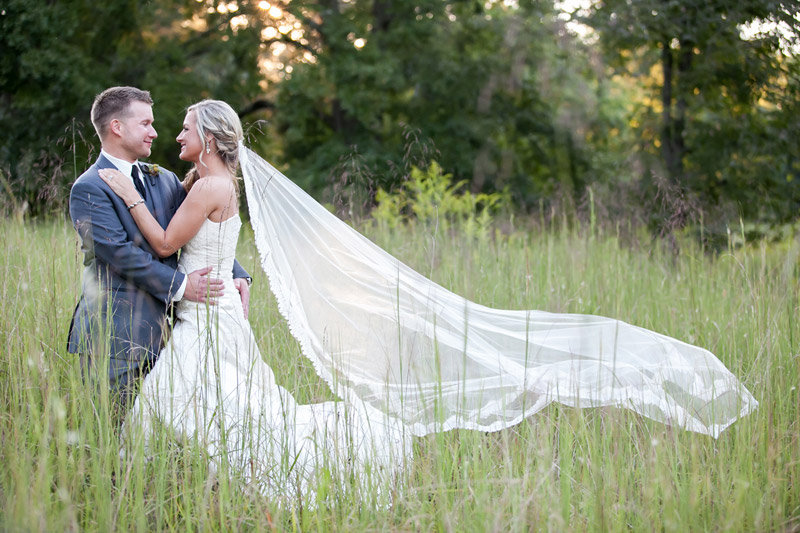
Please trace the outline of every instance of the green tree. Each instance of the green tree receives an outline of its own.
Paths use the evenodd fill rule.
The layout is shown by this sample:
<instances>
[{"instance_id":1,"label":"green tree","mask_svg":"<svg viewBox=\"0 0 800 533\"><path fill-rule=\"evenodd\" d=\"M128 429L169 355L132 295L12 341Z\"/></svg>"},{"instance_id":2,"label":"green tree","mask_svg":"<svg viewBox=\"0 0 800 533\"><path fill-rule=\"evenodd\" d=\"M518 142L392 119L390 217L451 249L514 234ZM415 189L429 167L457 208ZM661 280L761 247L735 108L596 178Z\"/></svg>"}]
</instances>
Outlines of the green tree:
<instances>
[{"instance_id":1,"label":"green tree","mask_svg":"<svg viewBox=\"0 0 800 533\"><path fill-rule=\"evenodd\" d=\"M776 222L795 216L798 194L796 186L787 187L798 171L794 166L800 151L799 139L788 135L796 119L791 115L797 108L797 64L795 58L785 55L777 34L766 34L750 40L741 37L741 26L757 20L782 21L795 37L800 23L797 18L798 3L794 1L751 0L740 2L685 0L607 0L593 5L588 16L581 18L598 32L605 57L613 68L640 81L651 93L633 111L631 119L637 130L643 154L649 170L666 177L670 184L696 196L706 211L730 204L726 217L745 217Z\"/></svg>"},{"instance_id":2,"label":"green tree","mask_svg":"<svg viewBox=\"0 0 800 533\"><path fill-rule=\"evenodd\" d=\"M6 0L0 8L0 124L5 135L0 150L0 172L7 200L35 215L65 204L70 183L94 158L99 146L88 116L94 96L110 85L134 85L151 91L155 101L156 125L161 135L154 147L153 160L177 165L177 151L170 138L177 132L185 106L203 97L218 97L242 108L260 92L258 60L263 16L256 3L238 2L235 11L211 1L181 0L147 3L130 0L93 1L85 0Z\"/></svg>"},{"instance_id":3,"label":"green tree","mask_svg":"<svg viewBox=\"0 0 800 533\"><path fill-rule=\"evenodd\" d=\"M412 165L423 166L433 157L458 180L467 180L473 192L511 189L517 200L532 204L560 189L569 197L581 194L594 162L586 141L593 122L602 118L595 105L599 92L585 83L580 67L587 63L579 44L560 32L551 2L522 2L511 8L504 3L428 0L413 3L397 0L354 0L350 2L298 1L285 6L303 25L305 42L297 42L285 35L275 41L313 55L308 62L294 63L277 89L273 123L283 142L282 159L291 167L293 176L316 190L332 184L332 169L341 168L340 159L354 153L374 187L390 188L406 177Z\"/></svg>"}]
</instances>

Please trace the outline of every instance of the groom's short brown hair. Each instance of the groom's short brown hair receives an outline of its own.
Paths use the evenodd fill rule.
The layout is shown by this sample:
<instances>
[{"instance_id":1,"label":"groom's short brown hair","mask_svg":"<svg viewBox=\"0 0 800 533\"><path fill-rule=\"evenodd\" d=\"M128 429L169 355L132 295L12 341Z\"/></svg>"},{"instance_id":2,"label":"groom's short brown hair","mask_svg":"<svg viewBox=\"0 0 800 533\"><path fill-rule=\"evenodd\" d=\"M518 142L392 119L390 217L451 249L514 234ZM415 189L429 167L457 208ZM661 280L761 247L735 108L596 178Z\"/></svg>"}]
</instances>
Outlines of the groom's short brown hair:
<instances>
[{"instance_id":1,"label":"groom's short brown hair","mask_svg":"<svg viewBox=\"0 0 800 533\"><path fill-rule=\"evenodd\" d=\"M131 102L136 101L140 101L152 105L153 101L149 92L134 87L124 86L110 87L96 96L91 111L91 120L98 135L101 140L106 136L109 121L113 118L120 118L124 116Z\"/></svg>"}]
</instances>

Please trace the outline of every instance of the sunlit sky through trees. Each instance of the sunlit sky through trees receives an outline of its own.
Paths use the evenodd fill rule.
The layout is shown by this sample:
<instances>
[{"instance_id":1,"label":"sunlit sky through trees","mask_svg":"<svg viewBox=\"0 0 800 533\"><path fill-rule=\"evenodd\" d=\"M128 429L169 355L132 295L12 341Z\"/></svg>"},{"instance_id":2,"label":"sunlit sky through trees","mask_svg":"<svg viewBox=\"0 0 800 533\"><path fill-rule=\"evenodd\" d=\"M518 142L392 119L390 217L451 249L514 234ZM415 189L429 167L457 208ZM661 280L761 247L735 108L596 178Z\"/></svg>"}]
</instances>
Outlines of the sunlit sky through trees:
<instances>
[{"instance_id":1,"label":"sunlit sky through trees","mask_svg":"<svg viewBox=\"0 0 800 533\"><path fill-rule=\"evenodd\" d=\"M764 35L778 35L784 52L796 54L800 51L800 43L791 41L792 31L788 24L782 21L756 19L752 23L740 26L740 34L743 39L748 40L754 39ZM555 7L562 12L561 18L565 21L568 30L585 40L594 40L594 31L587 26L571 19L571 14L583 16L588 15L588 9L594 4L596 0L563 0L555 2ZM792 17L800 23L800 13L794 13Z\"/></svg>"},{"instance_id":2,"label":"sunlit sky through trees","mask_svg":"<svg viewBox=\"0 0 800 533\"><path fill-rule=\"evenodd\" d=\"M262 32L262 53L260 67L265 78L262 83L262 88L266 89L267 85L282 78L286 74L291 74L294 61L314 62L316 58L313 49L313 43L309 40L302 22L281 6L279 2L260 0L258 7L266 17L267 25ZM584 16L588 14L588 8L594 4L594 0L563 0L555 2L556 9L562 12L560 18L564 21L566 29L585 41L592 42L596 39L596 34L591 28L572 19L572 15ZM744 39L753 39L764 34L778 34L785 51L795 53L800 49L800 44L790 42L788 36L792 34L786 23L769 20L757 20L739 29ZM239 7L236 1L223 2L207 9L222 14L238 12ZM352 33L347 36L355 48L360 49L367 45L366 36L360 36ZM246 15L231 18L231 25L234 29L243 27L248 24ZM201 21L197 19L184 22L188 27ZM502 0L504 4L512 7L516 2L512 0ZM800 14L793 15L800 21ZM489 0L487 4L498 3ZM350 0L342 0L346 5ZM312 19L317 15L309 14Z\"/></svg>"}]
</instances>

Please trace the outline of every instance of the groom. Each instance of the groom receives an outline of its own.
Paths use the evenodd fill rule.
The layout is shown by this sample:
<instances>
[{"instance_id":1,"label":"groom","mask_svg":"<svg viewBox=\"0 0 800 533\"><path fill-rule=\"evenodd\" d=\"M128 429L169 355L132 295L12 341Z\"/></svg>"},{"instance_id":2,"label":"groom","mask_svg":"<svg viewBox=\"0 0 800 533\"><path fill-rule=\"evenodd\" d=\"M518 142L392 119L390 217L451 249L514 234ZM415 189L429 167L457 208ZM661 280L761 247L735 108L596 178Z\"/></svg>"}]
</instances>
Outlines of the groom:
<instances>
[{"instance_id":1,"label":"groom","mask_svg":"<svg viewBox=\"0 0 800 533\"><path fill-rule=\"evenodd\" d=\"M97 161L76 180L70 194L70 215L81 240L85 266L82 283L82 295L74 313L68 337L68 352L80 354L84 378L108 357L107 373L111 399L117 403L120 417L124 414L133 396L136 382L148 372L160 350L167 308L181 299L212 304L222 293L223 281L207 276L211 266L187 274L177 271L177 256L160 260L139 231L126 205L99 177L98 169L115 168L132 178L147 206L164 229L187 194L176 175L155 165L142 164L137 161L150 155L152 142L158 136L153 126L152 100L149 92L131 87L111 87L95 97L91 112L91 119L103 147ZM232 274L246 310L249 298L249 274L235 261Z\"/></svg>"}]
</instances>

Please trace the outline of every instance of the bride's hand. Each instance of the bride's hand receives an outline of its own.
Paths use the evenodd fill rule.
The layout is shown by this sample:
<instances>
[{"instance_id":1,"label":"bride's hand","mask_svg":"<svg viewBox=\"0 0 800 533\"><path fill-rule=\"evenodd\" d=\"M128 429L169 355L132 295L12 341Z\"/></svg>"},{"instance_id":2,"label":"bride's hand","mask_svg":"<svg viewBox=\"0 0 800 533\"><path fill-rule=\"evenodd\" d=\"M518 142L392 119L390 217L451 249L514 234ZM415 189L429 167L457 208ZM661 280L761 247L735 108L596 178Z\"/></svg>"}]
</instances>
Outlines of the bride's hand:
<instances>
[{"instance_id":1,"label":"bride's hand","mask_svg":"<svg viewBox=\"0 0 800 533\"><path fill-rule=\"evenodd\" d=\"M133 183L132 178L126 176L118 170L106 168L98 171L99 175L103 180L127 205L137 201L141 198Z\"/></svg>"}]
</instances>

